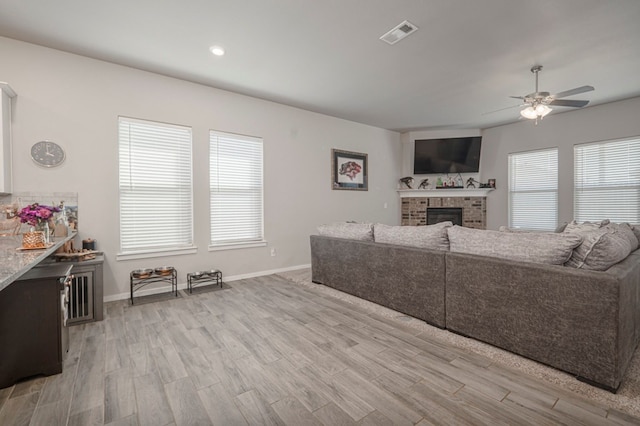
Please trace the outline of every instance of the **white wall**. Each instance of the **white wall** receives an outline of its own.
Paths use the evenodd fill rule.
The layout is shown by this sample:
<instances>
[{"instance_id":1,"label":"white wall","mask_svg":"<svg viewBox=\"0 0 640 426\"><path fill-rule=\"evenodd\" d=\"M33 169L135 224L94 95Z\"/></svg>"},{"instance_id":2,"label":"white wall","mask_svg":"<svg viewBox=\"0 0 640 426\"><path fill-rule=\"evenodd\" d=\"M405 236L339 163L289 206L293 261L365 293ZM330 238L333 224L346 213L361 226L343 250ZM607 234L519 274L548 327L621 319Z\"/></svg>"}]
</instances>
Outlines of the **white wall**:
<instances>
[{"instance_id":1,"label":"white wall","mask_svg":"<svg viewBox=\"0 0 640 426\"><path fill-rule=\"evenodd\" d=\"M573 145L582 143L623 138L640 135L640 97L576 110L565 113L549 115L536 125L531 120L525 120L512 124L483 130L481 161L482 179L497 178L497 189L489 194L487 200L487 229L495 229L508 223L508 175L507 160L510 153L553 147L559 147L559 223L572 220L573 216Z\"/></svg>"},{"instance_id":2,"label":"white wall","mask_svg":"<svg viewBox=\"0 0 640 426\"><path fill-rule=\"evenodd\" d=\"M221 269L225 277L251 274L310 264L309 237L320 223L345 220L370 221L398 225L400 221L399 198L395 190L402 159L400 134L179 80L0 37L0 80L8 82L19 96L14 100L13 139L14 192L77 192L79 196L79 240L88 237L96 239L98 248L106 253L105 294L109 299L128 291L130 270L171 264L178 270L180 283L184 283L188 272L216 267ZM199 251L196 255L121 261L115 259L119 248L117 119L120 115L193 127L193 156L195 241ZM208 129L264 137L265 179L265 231L268 247L209 252L208 189ZM368 153L369 166L369 191L335 191L330 188L330 148ZM30 160L29 149L33 143L46 139L56 141L66 149L67 159L61 167L49 170L38 167ZM271 248L277 248L276 258L269 255Z\"/></svg>"}]
</instances>

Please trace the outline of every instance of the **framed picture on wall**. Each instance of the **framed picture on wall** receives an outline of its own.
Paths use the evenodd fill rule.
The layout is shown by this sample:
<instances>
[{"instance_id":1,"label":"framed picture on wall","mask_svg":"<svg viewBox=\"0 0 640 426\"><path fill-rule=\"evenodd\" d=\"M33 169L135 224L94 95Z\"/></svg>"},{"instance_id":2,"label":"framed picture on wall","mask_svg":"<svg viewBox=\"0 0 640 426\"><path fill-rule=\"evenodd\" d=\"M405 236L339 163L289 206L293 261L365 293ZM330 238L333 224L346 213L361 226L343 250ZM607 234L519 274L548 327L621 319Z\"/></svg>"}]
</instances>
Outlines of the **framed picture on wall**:
<instances>
[{"instance_id":1,"label":"framed picture on wall","mask_svg":"<svg viewBox=\"0 0 640 426\"><path fill-rule=\"evenodd\" d=\"M336 149L332 149L331 156L331 165L332 189L337 190L359 190L368 191L368 175L367 154L340 150Z\"/></svg>"}]
</instances>

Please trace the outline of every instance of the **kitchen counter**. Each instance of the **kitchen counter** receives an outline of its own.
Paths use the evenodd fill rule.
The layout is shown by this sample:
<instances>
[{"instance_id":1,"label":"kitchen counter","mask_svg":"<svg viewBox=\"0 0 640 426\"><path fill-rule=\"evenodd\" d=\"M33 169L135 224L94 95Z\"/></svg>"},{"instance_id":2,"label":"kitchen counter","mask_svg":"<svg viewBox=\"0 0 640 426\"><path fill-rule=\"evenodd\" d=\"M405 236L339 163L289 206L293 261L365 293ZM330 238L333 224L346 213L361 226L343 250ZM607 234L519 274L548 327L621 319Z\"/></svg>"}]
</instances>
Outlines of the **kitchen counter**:
<instances>
[{"instance_id":1,"label":"kitchen counter","mask_svg":"<svg viewBox=\"0 0 640 426\"><path fill-rule=\"evenodd\" d=\"M27 250L20 250L22 243L22 235L0 237L0 291L4 290L9 285L32 268L52 254L67 241L74 238L77 234L75 232L66 237L52 238L53 245L47 249Z\"/></svg>"}]
</instances>

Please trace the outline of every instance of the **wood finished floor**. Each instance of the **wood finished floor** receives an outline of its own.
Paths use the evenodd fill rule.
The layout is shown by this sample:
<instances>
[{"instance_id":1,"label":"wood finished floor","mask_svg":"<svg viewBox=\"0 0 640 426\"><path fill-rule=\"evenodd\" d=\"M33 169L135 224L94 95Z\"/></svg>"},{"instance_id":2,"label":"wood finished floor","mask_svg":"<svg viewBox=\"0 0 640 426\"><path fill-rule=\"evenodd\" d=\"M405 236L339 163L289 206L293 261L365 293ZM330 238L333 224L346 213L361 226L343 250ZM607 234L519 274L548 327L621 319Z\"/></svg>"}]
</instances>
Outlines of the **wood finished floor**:
<instances>
[{"instance_id":1,"label":"wood finished floor","mask_svg":"<svg viewBox=\"0 0 640 426\"><path fill-rule=\"evenodd\" d=\"M230 289L130 307L126 301L107 303L105 321L71 327L71 348L62 374L31 380L0 390L0 426L30 425L262 425L452 425L639 424L639 420L614 410L600 407L560 389L491 363L488 359L439 343L394 319L377 316L364 309L274 276L232 282Z\"/></svg>"}]
</instances>

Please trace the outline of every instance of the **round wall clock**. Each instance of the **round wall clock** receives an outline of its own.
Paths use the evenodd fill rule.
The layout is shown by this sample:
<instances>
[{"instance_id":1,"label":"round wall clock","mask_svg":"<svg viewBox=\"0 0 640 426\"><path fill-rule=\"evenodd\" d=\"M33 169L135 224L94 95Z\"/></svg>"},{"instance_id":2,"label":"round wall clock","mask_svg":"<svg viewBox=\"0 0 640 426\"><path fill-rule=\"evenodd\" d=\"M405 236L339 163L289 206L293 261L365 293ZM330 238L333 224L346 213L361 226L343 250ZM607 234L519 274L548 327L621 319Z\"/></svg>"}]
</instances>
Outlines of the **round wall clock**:
<instances>
[{"instance_id":1,"label":"round wall clock","mask_svg":"<svg viewBox=\"0 0 640 426\"><path fill-rule=\"evenodd\" d=\"M49 141L40 141L31 146L31 157L36 163L44 167L55 167L60 165L65 159L65 152L63 148L55 142Z\"/></svg>"}]
</instances>

